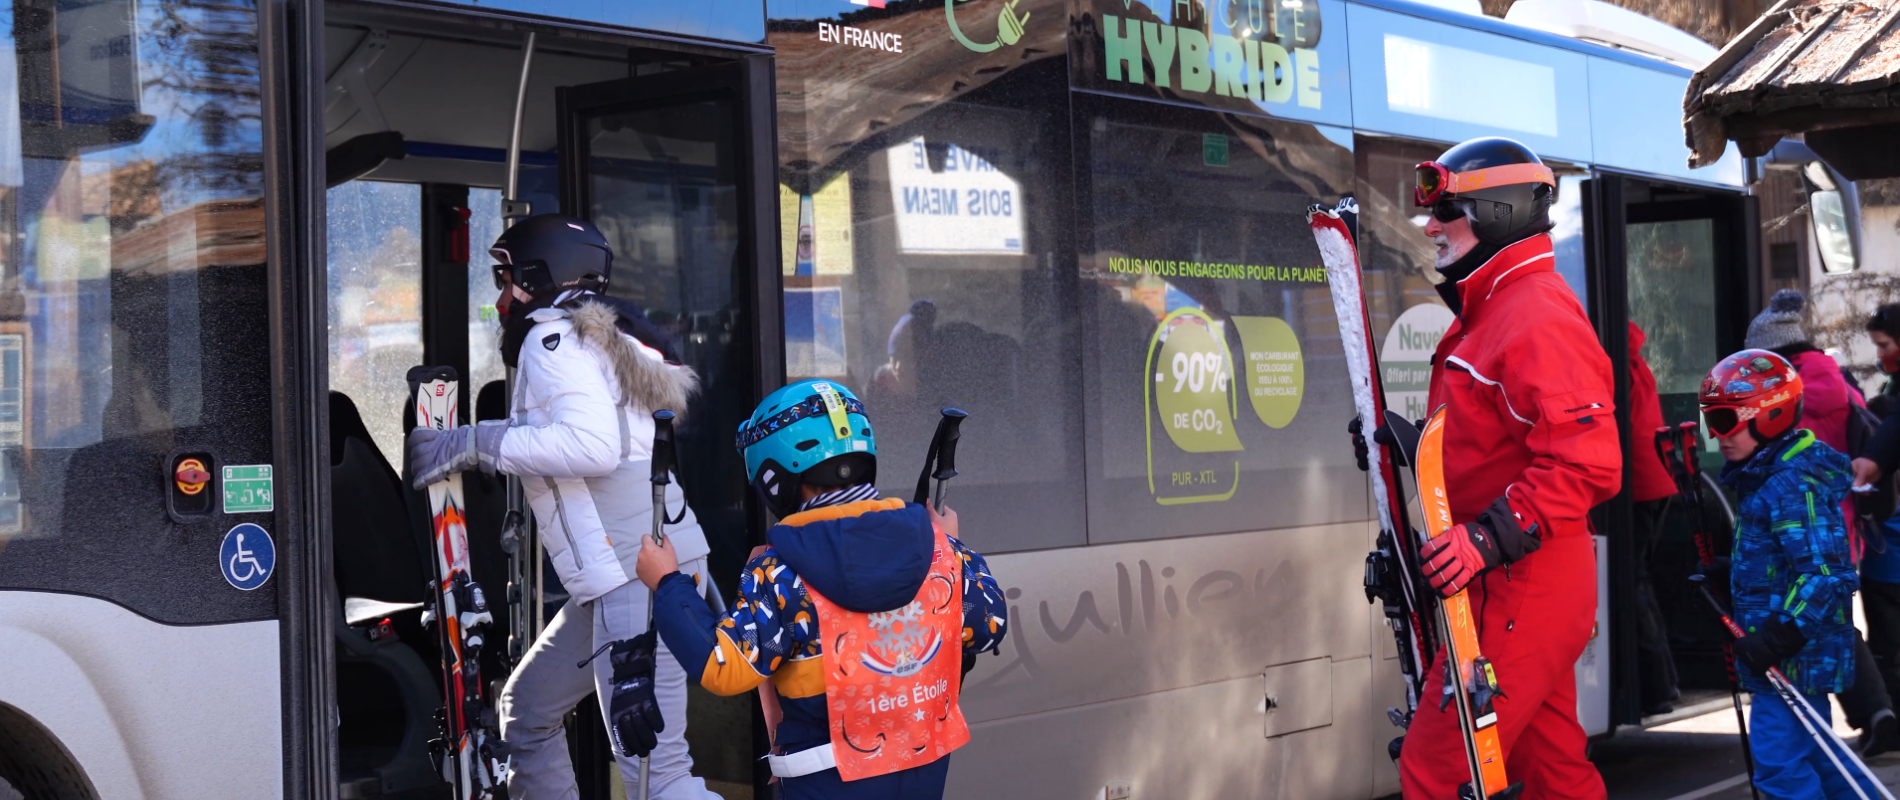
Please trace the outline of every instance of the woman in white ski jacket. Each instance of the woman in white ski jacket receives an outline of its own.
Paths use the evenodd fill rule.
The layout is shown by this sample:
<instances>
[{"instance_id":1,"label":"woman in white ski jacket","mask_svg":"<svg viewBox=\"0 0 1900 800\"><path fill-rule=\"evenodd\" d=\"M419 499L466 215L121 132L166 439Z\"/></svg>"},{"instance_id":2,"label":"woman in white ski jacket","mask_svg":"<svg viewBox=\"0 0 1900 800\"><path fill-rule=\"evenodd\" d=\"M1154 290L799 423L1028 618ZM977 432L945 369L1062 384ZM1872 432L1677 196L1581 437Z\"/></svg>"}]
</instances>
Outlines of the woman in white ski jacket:
<instances>
[{"instance_id":1,"label":"woman in white ski jacket","mask_svg":"<svg viewBox=\"0 0 1900 800\"><path fill-rule=\"evenodd\" d=\"M673 800L715 798L691 772L686 733L686 675L647 630L649 594L634 577L641 536L652 529L650 466L654 410L683 411L698 382L691 368L667 363L659 351L623 331L618 307L597 294L606 287L613 254L591 222L550 214L522 219L494 245L504 361L518 370L508 419L444 431L415 430L408 443L416 484L421 487L452 471L478 468L519 477L552 567L571 596L511 674L498 703L502 735L512 753L509 795L517 800L572 799L578 794L561 720L589 692L597 694L628 796L638 796L639 757L651 750L652 797ZM705 587L707 542L675 481L668 487L667 506L685 518L667 528L685 571Z\"/></svg>"}]
</instances>

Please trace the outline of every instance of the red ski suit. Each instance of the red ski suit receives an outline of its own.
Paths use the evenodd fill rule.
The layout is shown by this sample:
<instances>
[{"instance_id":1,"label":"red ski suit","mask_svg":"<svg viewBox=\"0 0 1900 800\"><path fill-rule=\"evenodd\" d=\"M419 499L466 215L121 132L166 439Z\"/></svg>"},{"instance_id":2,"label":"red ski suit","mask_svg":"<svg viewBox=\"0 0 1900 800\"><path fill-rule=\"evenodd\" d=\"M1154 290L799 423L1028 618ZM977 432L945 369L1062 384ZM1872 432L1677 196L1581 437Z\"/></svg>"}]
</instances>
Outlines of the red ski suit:
<instances>
[{"instance_id":1,"label":"red ski suit","mask_svg":"<svg viewBox=\"0 0 1900 800\"><path fill-rule=\"evenodd\" d=\"M1447 406L1443 469L1454 523L1471 522L1498 497L1505 496L1528 530L1534 521L1542 547L1509 568L1489 571L1468 588L1483 653L1493 664L1505 698L1497 699L1498 727L1510 781L1525 783L1524 799L1605 797L1604 784L1585 754L1585 736L1577 720L1574 666L1592 633L1596 603L1596 570L1587 512L1619 490L1622 456L1614 417L1612 366L1577 299L1555 271L1551 240L1543 234L1510 245L1459 283L1462 311L1439 343L1433 362L1428 406ZM1431 669L1420 705L1405 738L1400 764L1403 795L1410 800L1452 800L1470 775L1454 708L1439 708L1444 670Z\"/></svg>"}]
</instances>

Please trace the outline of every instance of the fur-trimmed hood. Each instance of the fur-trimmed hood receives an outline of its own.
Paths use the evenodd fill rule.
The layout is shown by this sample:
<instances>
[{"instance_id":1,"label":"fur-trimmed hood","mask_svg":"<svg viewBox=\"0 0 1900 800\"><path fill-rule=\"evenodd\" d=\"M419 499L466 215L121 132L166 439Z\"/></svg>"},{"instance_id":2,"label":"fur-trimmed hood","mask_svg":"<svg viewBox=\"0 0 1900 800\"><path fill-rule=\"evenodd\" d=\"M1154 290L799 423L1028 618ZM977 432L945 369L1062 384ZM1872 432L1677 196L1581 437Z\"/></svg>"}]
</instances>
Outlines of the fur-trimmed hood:
<instances>
[{"instance_id":1,"label":"fur-trimmed hood","mask_svg":"<svg viewBox=\"0 0 1900 800\"><path fill-rule=\"evenodd\" d=\"M632 403L649 410L669 409L684 417L688 400L699 391L699 380L695 371L688 366L667 363L655 355L641 352L643 345L618 328L619 313L611 307L591 298L580 302L569 311L574 330L584 344L607 354L613 367L623 403Z\"/></svg>"}]
</instances>

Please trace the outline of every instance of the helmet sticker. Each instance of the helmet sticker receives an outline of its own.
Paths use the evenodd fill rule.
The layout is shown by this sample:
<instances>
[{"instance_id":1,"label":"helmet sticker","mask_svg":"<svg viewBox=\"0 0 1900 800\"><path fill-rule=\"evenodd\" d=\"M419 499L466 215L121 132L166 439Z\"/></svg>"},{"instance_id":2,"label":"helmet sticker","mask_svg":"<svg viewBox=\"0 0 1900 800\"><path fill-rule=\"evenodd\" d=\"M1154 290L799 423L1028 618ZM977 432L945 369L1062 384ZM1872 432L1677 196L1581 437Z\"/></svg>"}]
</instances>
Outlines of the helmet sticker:
<instances>
[{"instance_id":1,"label":"helmet sticker","mask_svg":"<svg viewBox=\"0 0 1900 800\"><path fill-rule=\"evenodd\" d=\"M845 439L850 437L850 427L843 400L835 389L828 383L818 383L812 386L822 400L836 438Z\"/></svg>"},{"instance_id":2,"label":"helmet sticker","mask_svg":"<svg viewBox=\"0 0 1900 800\"><path fill-rule=\"evenodd\" d=\"M1767 372L1772 371L1773 365L1767 358L1758 356L1753 358L1750 364L1757 372Z\"/></svg>"}]
</instances>

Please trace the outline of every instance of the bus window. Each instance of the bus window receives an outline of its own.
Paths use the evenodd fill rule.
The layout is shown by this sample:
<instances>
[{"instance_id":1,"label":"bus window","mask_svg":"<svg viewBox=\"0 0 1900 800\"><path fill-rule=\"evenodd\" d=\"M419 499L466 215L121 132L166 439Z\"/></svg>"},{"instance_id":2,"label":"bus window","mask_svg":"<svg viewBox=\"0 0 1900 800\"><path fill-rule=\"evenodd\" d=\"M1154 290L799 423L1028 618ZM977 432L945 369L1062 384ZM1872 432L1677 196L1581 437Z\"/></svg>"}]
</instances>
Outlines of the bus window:
<instances>
[{"instance_id":1,"label":"bus window","mask_svg":"<svg viewBox=\"0 0 1900 800\"><path fill-rule=\"evenodd\" d=\"M1288 527L1365 519L1363 494L1312 489L1363 482L1348 450L1337 445L1351 402L1326 278L1305 216L1307 203L1352 192L1352 153L1316 126L1077 95L1077 128L1088 131L1091 192L1081 208L1092 228L1093 248L1081 258L1087 334L1083 360L1092 388L1088 395L1091 542L1119 541Z\"/></svg>"},{"instance_id":2,"label":"bus window","mask_svg":"<svg viewBox=\"0 0 1900 800\"><path fill-rule=\"evenodd\" d=\"M1716 237L1715 220L1705 218L1651 222L1634 222L1627 225L1628 300L1630 319L1646 333L1643 355L1655 377L1666 421L1675 422L1695 418L1695 397L1704 374L1722 355L1715 308Z\"/></svg>"},{"instance_id":3,"label":"bus window","mask_svg":"<svg viewBox=\"0 0 1900 800\"><path fill-rule=\"evenodd\" d=\"M331 389L352 398L379 450L391 465L403 464L401 415L408 397L407 370L422 362L421 243L419 236L421 192L420 184L354 180L328 190L328 273L331 344L329 371Z\"/></svg>"},{"instance_id":4,"label":"bus window","mask_svg":"<svg viewBox=\"0 0 1900 800\"><path fill-rule=\"evenodd\" d=\"M105 598L161 623L211 623L274 617L275 592L235 590L217 566L223 532L239 521L271 525L270 514L225 515L217 509L185 522L167 517L167 454L184 451L209 454L213 466L272 464L262 139L255 14L246 5L77 3L0 12L0 34L17 55L0 68L0 397L0 520L0 589L35 589Z\"/></svg>"},{"instance_id":5,"label":"bus window","mask_svg":"<svg viewBox=\"0 0 1900 800\"><path fill-rule=\"evenodd\" d=\"M1389 138L1360 135L1355 138L1357 197L1361 211L1358 240L1362 267L1365 272L1371 325L1376 336L1384 337L1395 318L1414 305L1440 302L1434 288L1434 248L1429 237L1423 236L1426 214L1412 203L1416 164L1437 158L1445 146Z\"/></svg>"},{"instance_id":6,"label":"bus window","mask_svg":"<svg viewBox=\"0 0 1900 800\"><path fill-rule=\"evenodd\" d=\"M468 194L468 208L470 212L468 223L469 251L468 288L469 386L477 391L495 381L504 380L506 371L499 350L500 322L494 305L498 293L493 284L493 273L487 268L495 261L486 250L500 235L503 229L501 217L501 190L470 187Z\"/></svg>"},{"instance_id":7,"label":"bus window","mask_svg":"<svg viewBox=\"0 0 1900 800\"><path fill-rule=\"evenodd\" d=\"M1550 211L1555 268L1576 296L1580 304L1586 311L1590 308L1587 272L1583 206L1583 185L1588 176L1584 174L1564 174L1559 172L1557 193Z\"/></svg>"},{"instance_id":8,"label":"bus window","mask_svg":"<svg viewBox=\"0 0 1900 800\"><path fill-rule=\"evenodd\" d=\"M935 105L915 119L857 143L813 141L813 153L849 151L818 166L795 160L791 144L780 145L785 168L780 189L788 379L835 378L853 387L866 402L879 440L879 486L887 496L910 499L941 408L951 405L967 411L949 503L960 512L968 541L984 553L1085 545L1082 413L1084 395L1073 281L1061 273L1070 239L1067 205L1072 204L1066 74L1058 59L1019 69L1007 78ZM866 104L909 108L910 96L859 82L849 89ZM780 130L828 127L780 105Z\"/></svg>"}]
</instances>

